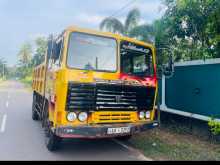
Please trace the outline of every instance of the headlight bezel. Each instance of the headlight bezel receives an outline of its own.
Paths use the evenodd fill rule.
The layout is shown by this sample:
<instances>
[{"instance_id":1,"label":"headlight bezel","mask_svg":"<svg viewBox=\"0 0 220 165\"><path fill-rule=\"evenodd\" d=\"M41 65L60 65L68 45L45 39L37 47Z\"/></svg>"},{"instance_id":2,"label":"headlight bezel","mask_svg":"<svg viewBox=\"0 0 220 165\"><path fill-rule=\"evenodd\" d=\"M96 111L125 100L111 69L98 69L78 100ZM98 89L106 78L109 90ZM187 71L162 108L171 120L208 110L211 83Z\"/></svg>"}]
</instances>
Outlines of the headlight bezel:
<instances>
[{"instance_id":1,"label":"headlight bezel","mask_svg":"<svg viewBox=\"0 0 220 165\"><path fill-rule=\"evenodd\" d=\"M77 118L77 114L75 112L69 112L66 117L68 122L73 122L76 121ZM74 117L71 119L71 117ZM72 115L72 116L71 115ZM70 117L71 116L71 117Z\"/></svg>"},{"instance_id":2,"label":"headlight bezel","mask_svg":"<svg viewBox=\"0 0 220 165\"><path fill-rule=\"evenodd\" d=\"M147 120L151 118L151 112L150 111L146 111L145 113L145 117Z\"/></svg>"},{"instance_id":3,"label":"headlight bezel","mask_svg":"<svg viewBox=\"0 0 220 165\"><path fill-rule=\"evenodd\" d=\"M145 118L145 111L140 111L139 114L139 118L140 120L144 120Z\"/></svg>"},{"instance_id":4,"label":"headlight bezel","mask_svg":"<svg viewBox=\"0 0 220 165\"><path fill-rule=\"evenodd\" d=\"M87 112L80 112L78 115L78 120L81 122L86 122L87 121L89 116ZM84 115L84 118L82 120L82 116Z\"/></svg>"}]
</instances>

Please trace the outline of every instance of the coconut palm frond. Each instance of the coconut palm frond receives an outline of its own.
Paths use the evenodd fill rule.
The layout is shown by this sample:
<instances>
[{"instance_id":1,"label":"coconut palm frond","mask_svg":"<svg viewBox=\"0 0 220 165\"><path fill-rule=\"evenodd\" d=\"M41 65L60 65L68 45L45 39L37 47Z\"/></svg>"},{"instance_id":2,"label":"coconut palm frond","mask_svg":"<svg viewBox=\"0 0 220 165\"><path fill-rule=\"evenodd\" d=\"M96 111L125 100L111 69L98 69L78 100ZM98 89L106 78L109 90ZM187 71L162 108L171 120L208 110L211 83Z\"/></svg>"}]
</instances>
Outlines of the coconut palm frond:
<instances>
[{"instance_id":1,"label":"coconut palm frond","mask_svg":"<svg viewBox=\"0 0 220 165\"><path fill-rule=\"evenodd\" d=\"M129 36L131 37L135 37L139 38L144 41L151 42L152 42L153 36L154 38L154 30L153 26L147 24L143 24L145 25L142 25L135 27L129 32Z\"/></svg>"},{"instance_id":2,"label":"coconut palm frond","mask_svg":"<svg viewBox=\"0 0 220 165\"><path fill-rule=\"evenodd\" d=\"M139 10L135 8L136 9L131 10L128 14L125 22L125 30L128 34L130 30L137 26L140 19L140 17L141 15Z\"/></svg>"},{"instance_id":3,"label":"coconut palm frond","mask_svg":"<svg viewBox=\"0 0 220 165\"><path fill-rule=\"evenodd\" d=\"M100 27L100 29L103 30L105 29L110 32L124 34L124 27L122 23L117 19L115 18L110 18L110 17L105 19L101 22Z\"/></svg>"}]
</instances>

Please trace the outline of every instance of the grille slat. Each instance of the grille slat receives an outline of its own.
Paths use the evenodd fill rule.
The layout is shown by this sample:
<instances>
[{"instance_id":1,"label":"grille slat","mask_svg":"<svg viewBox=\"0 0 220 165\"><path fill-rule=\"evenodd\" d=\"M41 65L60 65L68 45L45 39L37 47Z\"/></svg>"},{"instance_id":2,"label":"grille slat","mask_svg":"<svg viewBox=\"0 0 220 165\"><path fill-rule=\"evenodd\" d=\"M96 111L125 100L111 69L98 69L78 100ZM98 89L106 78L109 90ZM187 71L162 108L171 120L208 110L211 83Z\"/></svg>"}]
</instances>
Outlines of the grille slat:
<instances>
[{"instance_id":1,"label":"grille slat","mask_svg":"<svg viewBox=\"0 0 220 165\"><path fill-rule=\"evenodd\" d=\"M106 98L101 99L103 98L99 98L98 97L97 102L115 102L115 98L110 99ZM136 102L136 99L121 99L121 101L129 103L134 102Z\"/></svg>"},{"instance_id":2,"label":"grille slat","mask_svg":"<svg viewBox=\"0 0 220 165\"><path fill-rule=\"evenodd\" d=\"M118 94L119 93L115 94L106 94L98 93L98 95L97 93L98 97L113 97L118 96L130 98L136 98L136 95L132 95Z\"/></svg>"},{"instance_id":3,"label":"grille slat","mask_svg":"<svg viewBox=\"0 0 220 165\"><path fill-rule=\"evenodd\" d=\"M126 92L120 91L122 92L118 91L113 91L101 90L97 90L98 94L99 93L107 94L105 93L110 94L121 94L119 95L127 94L131 94L135 95L137 93L135 92Z\"/></svg>"}]
</instances>

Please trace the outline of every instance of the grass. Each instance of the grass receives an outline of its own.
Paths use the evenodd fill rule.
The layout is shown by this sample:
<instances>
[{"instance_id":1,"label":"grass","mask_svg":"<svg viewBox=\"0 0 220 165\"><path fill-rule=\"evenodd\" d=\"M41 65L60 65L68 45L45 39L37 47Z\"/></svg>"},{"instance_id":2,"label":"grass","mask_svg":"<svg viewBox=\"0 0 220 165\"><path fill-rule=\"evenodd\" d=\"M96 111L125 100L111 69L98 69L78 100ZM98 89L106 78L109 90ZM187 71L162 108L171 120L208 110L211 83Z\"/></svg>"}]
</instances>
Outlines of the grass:
<instances>
[{"instance_id":1,"label":"grass","mask_svg":"<svg viewBox=\"0 0 220 165\"><path fill-rule=\"evenodd\" d=\"M6 80L2 78L0 78L0 79L0 84L4 81Z\"/></svg>"},{"instance_id":2,"label":"grass","mask_svg":"<svg viewBox=\"0 0 220 165\"><path fill-rule=\"evenodd\" d=\"M22 83L23 83L28 90L31 90L32 86L32 77L30 76L28 76L20 80L21 82Z\"/></svg>"},{"instance_id":3,"label":"grass","mask_svg":"<svg viewBox=\"0 0 220 165\"><path fill-rule=\"evenodd\" d=\"M130 141L131 144L135 147L143 151L144 154L148 157L152 158L152 159L161 161L162 160L171 160L173 161L178 160L183 161L212 160L220 160L220 144L214 144L210 142L201 140L199 140L191 135L182 135L175 133L169 132L168 130L164 129L156 129L158 130L153 130L147 133L133 137Z\"/></svg>"},{"instance_id":4,"label":"grass","mask_svg":"<svg viewBox=\"0 0 220 165\"><path fill-rule=\"evenodd\" d=\"M30 76L28 76L23 79L21 79L21 82L28 86L31 86L32 82L32 77Z\"/></svg>"},{"instance_id":5,"label":"grass","mask_svg":"<svg viewBox=\"0 0 220 165\"><path fill-rule=\"evenodd\" d=\"M157 129L151 130L140 135L135 136L128 142L133 146L138 149L142 151L146 156L159 161L167 160L176 161L205 161L214 160L212 161L220 160L220 143L198 136L198 134L190 133L184 129L187 127L183 124L178 126L174 129L173 125L169 126L167 123L166 125L161 127ZM205 128L200 128L203 129Z\"/></svg>"}]
</instances>

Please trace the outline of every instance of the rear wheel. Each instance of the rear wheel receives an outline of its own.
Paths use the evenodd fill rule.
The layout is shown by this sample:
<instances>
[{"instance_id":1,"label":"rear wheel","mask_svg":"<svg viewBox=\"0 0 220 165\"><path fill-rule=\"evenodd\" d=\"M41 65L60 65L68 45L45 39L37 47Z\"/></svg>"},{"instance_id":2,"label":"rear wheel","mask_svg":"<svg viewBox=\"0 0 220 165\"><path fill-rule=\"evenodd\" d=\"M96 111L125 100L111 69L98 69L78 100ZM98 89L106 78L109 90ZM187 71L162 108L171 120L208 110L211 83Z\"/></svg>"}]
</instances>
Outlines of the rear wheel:
<instances>
[{"instance_id":1,"label":"rear wheel","mask_svg":"<svg viewBox=\"0 0 220 165\"><path fill-rule=\"evenodd\" d=\"M37 114L36 107L36 96L37 95L33 94L33 98L32 107L32 118L34 121L38 121L39 119L38 112Z\"/></svg>"},{"instance_id":2,"label":"rear wheel","mask_svg":"<svg viewBox=\"0 0 220 165\"><path fill-rule=\"evenodd\" d=\"M50 121L49 122L49 117L48 106L47 103L45 107L45 111L44 115L45 114L43 119L45 124L44 130L45 132L45 142L46 146L49 151L55 151L59 149L61 141L62 141L62 139L54 134L51 129L51 125L52 125Z\"/></svg>"},{"instance_id":3,"label":"rear wheel","mask_svg":"<svg viewBox=\"0 0 220 165\"><path fill-rule=\"evenodd\" d=\"M131 139L132 137L132 135L127 135L129 136L124 136L116 138L117 139L121 141L127 141Z\"/></svg>"}]
</instances>

